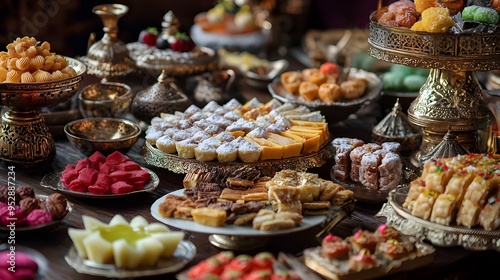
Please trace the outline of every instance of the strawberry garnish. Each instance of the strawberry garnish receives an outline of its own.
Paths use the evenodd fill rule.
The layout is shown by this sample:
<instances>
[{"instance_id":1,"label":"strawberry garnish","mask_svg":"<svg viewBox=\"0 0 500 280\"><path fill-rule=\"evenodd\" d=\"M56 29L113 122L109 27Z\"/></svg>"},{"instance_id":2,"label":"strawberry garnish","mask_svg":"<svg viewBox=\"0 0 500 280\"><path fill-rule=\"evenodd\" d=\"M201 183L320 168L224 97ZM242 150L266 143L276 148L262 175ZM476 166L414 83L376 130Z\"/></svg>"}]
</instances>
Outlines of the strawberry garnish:
<instances>
[{"instance_id":1,"label":"strawberry garnish","mask_svg":"<svg viewBox=\"0 0 500 280\"><path fill-rule=\"evenodd\" d=\"M141 31L138 38L139 42L140 42L149 46L156 46L156 42L158 34L158 30L154 27L149 27L146 29Z\"/></svg>"},{"instance_id":2,"label":"strawberry garnish","mask_svg":"<svg viewBox=\"0 0 500 280\"><path fill-rule=\"evenodd\" d=\"M188 52L192 50L195 46L195 44L189 36L185 33L184 33L179 32L175 34L175 40L170 46L170 47L173 51L180 52Z\"/></svg>"}]
</instances>

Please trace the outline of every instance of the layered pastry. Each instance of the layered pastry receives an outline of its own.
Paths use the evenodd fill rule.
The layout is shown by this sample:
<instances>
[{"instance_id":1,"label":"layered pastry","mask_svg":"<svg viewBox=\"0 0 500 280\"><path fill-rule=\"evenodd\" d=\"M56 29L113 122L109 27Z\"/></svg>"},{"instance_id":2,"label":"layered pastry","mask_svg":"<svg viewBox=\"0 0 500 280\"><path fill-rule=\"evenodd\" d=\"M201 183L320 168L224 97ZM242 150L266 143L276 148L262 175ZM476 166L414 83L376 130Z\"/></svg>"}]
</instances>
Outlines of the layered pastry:
<instances>
[{"instance_id":1,"label":"layered pastry","mask_svg":"<svg viewBox=\"0 0 500 280\"><path fill-rule=\"evenodd\" d=\"M479 226L487 230L498 229L498 212L492 211L499 196L500 181L497 170L500 164L500 156L493 154L469 154L448 158L442 158L436 161L431 160L426 162L422 175L410 183L409 192L402 206L410 210L412 215L443 225L461 225L469 228Z\"/></svg>"},{"instance_id":2,"label":"layered pastry","mask_svg":"<svg viewBox=\"0 0 500 280\"><path fill-rule=\"evenodd\" d=\"M195 222L203 225L215 227L219 227L223 226L227 218L227 214L225 210L213 208L205 207L195 208L195 209L191 210L191 214Z\"/></svg>"}]
</instances>

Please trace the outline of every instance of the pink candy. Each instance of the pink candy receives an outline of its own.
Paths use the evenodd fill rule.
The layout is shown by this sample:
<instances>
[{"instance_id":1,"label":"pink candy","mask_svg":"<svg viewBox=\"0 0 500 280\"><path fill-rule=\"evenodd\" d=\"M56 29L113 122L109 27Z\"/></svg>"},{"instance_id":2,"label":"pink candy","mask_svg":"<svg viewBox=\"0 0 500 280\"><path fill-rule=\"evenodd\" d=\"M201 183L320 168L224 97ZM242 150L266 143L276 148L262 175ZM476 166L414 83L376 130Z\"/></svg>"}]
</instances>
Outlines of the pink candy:
<instances>
[{"instance_id":1,"label":"pink candy","mask_svg":"<svg viewBox=\"0 0 500 280\"><path fill-rule=\"evenodd\" d=\"M27 215L26 220L26 224L30 226L34 226L41 225L51 222L53 220L51 214L48 212L44 210L40 209L34 209Z\"/></svg>"}]
</instances>

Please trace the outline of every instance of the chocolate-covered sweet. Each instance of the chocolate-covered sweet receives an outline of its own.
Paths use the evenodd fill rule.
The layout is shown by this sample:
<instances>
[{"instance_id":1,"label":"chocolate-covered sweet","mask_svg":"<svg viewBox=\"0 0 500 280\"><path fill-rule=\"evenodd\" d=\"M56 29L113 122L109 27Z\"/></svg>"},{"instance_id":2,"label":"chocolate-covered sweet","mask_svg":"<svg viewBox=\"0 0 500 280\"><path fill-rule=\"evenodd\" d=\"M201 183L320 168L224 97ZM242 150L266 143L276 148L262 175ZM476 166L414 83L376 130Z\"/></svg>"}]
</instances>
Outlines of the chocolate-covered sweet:
<instances>
[{"instance_id":1,"label":"chocolate-covered sweet","mask_svg":"<svg viewBox=\"0 0 500 280\"><path fill-rule=\"evenodd\" d=\"M35 193L33 188L28 186L21 186L17 188L16 191L19 195L21 199L21 200L25 198L31 197L32 198L36 198Z\"/></svg>"},{"instance_id":2,"label":"chocolate-covered sweet","mask_svg":"<svg viewBox=\"0 0 500 280\"><path fill-rule=\"evenodd\" d=\"M19 205L24 214L26 215L28 214L35 209L39 209L40 207L40 200L34 197L25 197L27 198L23 198L19 203Z\"/></svg>"},{"instance_id":3,"label":"chocolate-covered sweet","mask_svg":"<svg viewBox=\"0 0 500 280\"><path fill-rule=\"evenodd\" d=\"M9 188L7 183L3 183L5 184L0 184L0 202L9 203L9 201L12 201L12 196L14 195L15 204L17 205L21 199L21 198L17 192L18 191L11 191L9 194Z\"/></svg>"},{"instance_id":4,"label":"chocolate-covered sweet","mask_svg":"<svg viewBox=\"0 0 500 280\"><path fill-rule=\"evenodd\" d=\"M43 208L45 208L51 215L54 220L58 220L63 218L66 215L67 211L67 201L65 197L61 194L59 193L55 193L48 196L48 197L43 203Z\"/></svg>"},{"instance_id":5,"label":"chocolate-covered sweet","mask_svg":"<svg viewBox=\"0 0 500 280\"><path fill-rule=\"evenodd\" d=\"M0 184L0 202L7 203L8 199L8 186L5 184Z\"/></svg>"}]
</instances>

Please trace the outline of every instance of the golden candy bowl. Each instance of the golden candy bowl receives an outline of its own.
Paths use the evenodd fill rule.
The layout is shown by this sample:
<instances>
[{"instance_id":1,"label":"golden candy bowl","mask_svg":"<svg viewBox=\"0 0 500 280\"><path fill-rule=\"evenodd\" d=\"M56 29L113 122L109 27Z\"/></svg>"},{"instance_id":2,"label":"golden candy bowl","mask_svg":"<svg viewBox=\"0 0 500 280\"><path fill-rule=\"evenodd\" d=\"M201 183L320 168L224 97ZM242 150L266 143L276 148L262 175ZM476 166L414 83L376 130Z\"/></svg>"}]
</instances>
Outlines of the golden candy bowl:
<instances>
[{"instance_id":1,"label":"golden candy bowl","mask_svg":"<svg viewBox=\"0 0 500 280\"><path fill-rule=\"evenodd\" d=\"M76 76L70 78L48 82L34 83L0 83L0 105L9 108L2 116L2 124L0 132L0 159L15 164L22 166L30 166L49 159L55 156L55 145L51 134L42 117L37 110L39 108L54 105L65 101L71 98L79 89L80 83L83 79L87 69L84 63L76 59L65 57L69 66L70 66L77 72Z\"/></svg>"},{"instance_id":2,"label":"golden candy bowl","mask_svg":"<svg viewBox=\"0 0 500 280\"><path fill-rule=\"evenodd\" d=\"M130 87L123 83L113 82L106 82L102 83L97 83L91 84L82 89L78 95L78 103L80 112L84 118L101 117L113 117L120 118L125 116L129 111L133 98L133 94Z\"/></svg>"},{"instance_id":3,"label":"golden candy bowl","mask_svg":"<svg viewBox=\"0 0 500 280\"><path fill-rule=\"evenodd\" d=\"M84 154L89 155L97 151L98 151L104 154L109 154L115 151L126 151L136 143L141 132L141 128L135 123L129 120L116 118L90 118L73 121L65 125L64 130L69 141Z\"/></svg>"}]
</instances>

